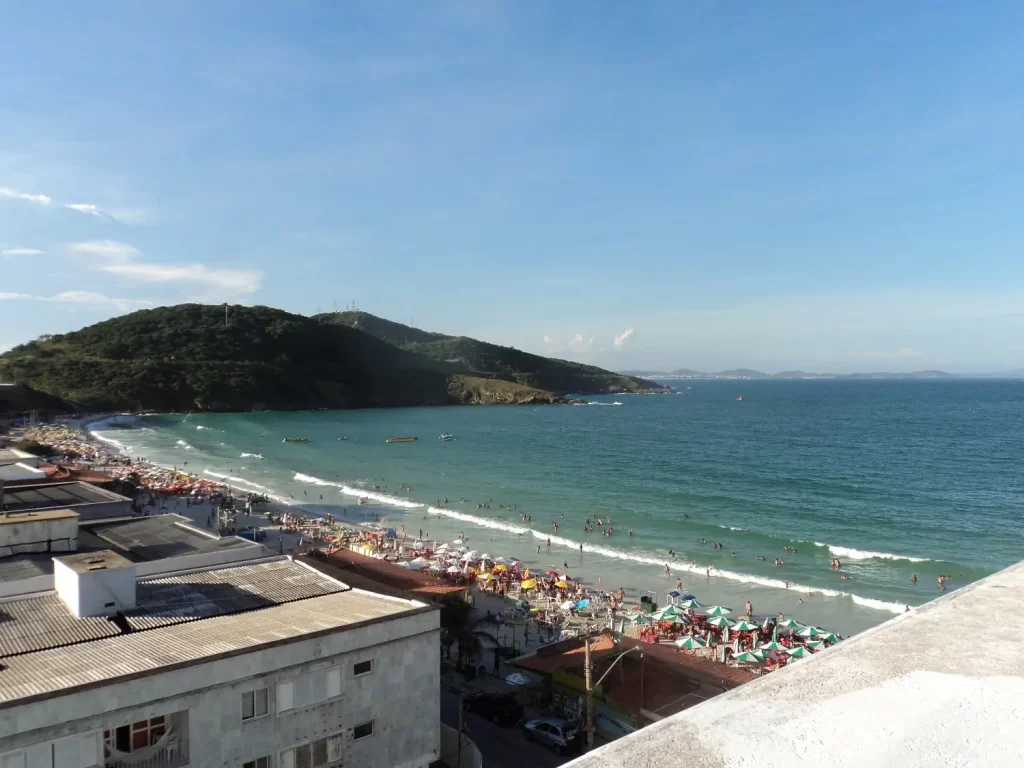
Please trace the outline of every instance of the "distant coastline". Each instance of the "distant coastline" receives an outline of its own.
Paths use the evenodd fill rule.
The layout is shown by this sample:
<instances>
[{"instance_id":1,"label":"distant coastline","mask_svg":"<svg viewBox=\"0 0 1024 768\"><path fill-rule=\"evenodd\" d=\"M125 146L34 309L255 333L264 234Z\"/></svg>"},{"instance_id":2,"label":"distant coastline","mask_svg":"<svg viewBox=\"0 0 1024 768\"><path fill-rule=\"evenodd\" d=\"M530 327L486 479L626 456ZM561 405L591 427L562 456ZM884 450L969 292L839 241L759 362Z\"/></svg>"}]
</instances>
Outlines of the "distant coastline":
<instances>
[{"instance_id":1,"label":"distant coastline","mask_svg":"<svg viewBox=\"0 0 1024 768\"><path fill-rule=\"evenodd\" d=\"M751 369L733 369L716 372L703 372L690 369L677 369L673 371L625 370L619 372L625 375L636 376L651 380L681 380L686 379L705 380L953 380L1000 379L1024 378L1024 369L998 373L958 374L937 370L926 370L907 372L871 372L843 374L839 373L818 373L795 370L771 374Z\"/></svg>"}]
</instances>

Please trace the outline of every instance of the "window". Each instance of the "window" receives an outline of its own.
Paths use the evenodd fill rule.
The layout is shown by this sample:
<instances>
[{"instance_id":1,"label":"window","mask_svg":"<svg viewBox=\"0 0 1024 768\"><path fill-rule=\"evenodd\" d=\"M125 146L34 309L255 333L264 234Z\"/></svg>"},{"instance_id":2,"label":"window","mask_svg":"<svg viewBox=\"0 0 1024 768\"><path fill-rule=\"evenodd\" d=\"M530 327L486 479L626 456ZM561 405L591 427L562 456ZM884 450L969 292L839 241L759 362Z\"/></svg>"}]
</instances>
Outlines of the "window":
<instances>
[{"instance_id":1,"label":"window","mask_svg":"<svg viewBox=\"0 0 1024 768\"><path fill-rule=\"evenodd\" d=\"M255 760L244 763L242 768L270 768L270 761L272 759L268 756L255 759Z\"/></svg>"},{"instance_id":2,"label":"window","mask_svg":"<svg viewBox=\"0 0 1024 768\"><path fill-rule=\"evenodd\" d=\"M354 664L353 669L353 676L359 676L371 673L373 670L373 660L368 660Z\"/></svg>"},{"instance_id":3,"label":"window","mask_svg":"<svg viewBox=\"0 0 1024 768\"><path fill-rule=\"evenodd\" d=\"M277 710L279 714L292 709L297 709L312 706L318 704L341 695L341 684L342 670L338 666L323 671L299 676L290 681L283 681L276 686L277 698Z\"/></svg>"},{"instance_id":4,"label":"window","mask_svg":"<svg viewBox=\"0 0 1024 768\"><path fill-rule=\"evenodd\" d=\"M253 691L246 692L242 694L242 720L245 721L264 716L268 714L268 688L264 688Z\"/></svg>"},{"instance_id":5,"label":"window","mask_svg":"<svg viewBox=\"0 0 1024 768\"><path fill-rule=\"evenodd\" d=\"M165 735L167 728L166 717L161 716L140 721L111 730L104 731L104 743L118 751L129 753L136 750L140 750L156 744Z\"/></svg>"},{"instance_id":6,"label":"window","mask_svg":"<svg viewBox=\"0 0 1024 768\"><path fill-rule=\"evenodd\" d=\"M353 733L353 740L359 740L373 735L374 727L374 721L371 721L355 726Z\"/></svg>"},{"instance_id":7,"label":"window","mask_svg":"<svg viewBox=\"0 0 1024 768\"><path fill-rule=\"evenodd\" d=\"M325 738L303 745L296 747L292 750L294 763L294 768L316 768L328 764L328 739Z\"/></svg>"}]
</instances>

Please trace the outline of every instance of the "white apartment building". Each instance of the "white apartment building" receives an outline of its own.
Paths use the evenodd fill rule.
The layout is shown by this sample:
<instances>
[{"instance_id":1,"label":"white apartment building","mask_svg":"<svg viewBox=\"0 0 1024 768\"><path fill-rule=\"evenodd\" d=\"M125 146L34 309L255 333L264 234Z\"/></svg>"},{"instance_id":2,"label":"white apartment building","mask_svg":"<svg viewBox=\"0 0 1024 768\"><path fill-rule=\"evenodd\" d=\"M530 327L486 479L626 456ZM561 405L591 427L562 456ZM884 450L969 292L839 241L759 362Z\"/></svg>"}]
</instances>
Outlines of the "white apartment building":
<instances>
[{"instance_id":1,"label":"white apartment building","mask_svg":"<svg viewBox=\"0 0 1024 768\"><path fill-rule=\"evenodd\" d=\"M110 550L53 557L52 589L20 593L17 581L0 583L0 644L0 768L304 768L349 767L425 768L438 758L440 742L439 613L428 604L354 589L285 556L271 556L231 563L186 569L199 555L137 564ZM30 587L52 577L36 575L23 583Z\"/></svg>"}]
</instances>

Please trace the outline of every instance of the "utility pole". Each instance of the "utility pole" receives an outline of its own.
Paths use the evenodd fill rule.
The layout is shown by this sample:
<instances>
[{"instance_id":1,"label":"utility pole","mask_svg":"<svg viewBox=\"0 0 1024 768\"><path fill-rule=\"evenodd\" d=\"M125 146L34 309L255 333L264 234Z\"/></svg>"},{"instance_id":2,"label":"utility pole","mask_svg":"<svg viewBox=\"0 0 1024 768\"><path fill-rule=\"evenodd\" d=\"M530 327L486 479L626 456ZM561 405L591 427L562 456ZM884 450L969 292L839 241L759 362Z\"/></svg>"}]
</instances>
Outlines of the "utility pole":
<instances>
[{"instance_id":1,"label":"utility pole","mask_svg":"<svg viewBox=\"0 0 1024 768\"><path fill-rule=\"evenodd\" d=\"M226 328L228 325L228 311L229 305L225 301L224 308L225 315L224 318L224 322Z\"/></svg>"},{"instance_id":2,"label":"utility pole","mask_svg":"<svg viewBox=\"0 0 1024 768\"><path fill-rule=\"evenodd\" d=\"M586 709L586 744L585 751L589 753L593 748L594 730L593 711L593 694L591 652L590 637L584 639L585 661L585 677L586 699L585 705Z\"/></svg>"}]
</instances>

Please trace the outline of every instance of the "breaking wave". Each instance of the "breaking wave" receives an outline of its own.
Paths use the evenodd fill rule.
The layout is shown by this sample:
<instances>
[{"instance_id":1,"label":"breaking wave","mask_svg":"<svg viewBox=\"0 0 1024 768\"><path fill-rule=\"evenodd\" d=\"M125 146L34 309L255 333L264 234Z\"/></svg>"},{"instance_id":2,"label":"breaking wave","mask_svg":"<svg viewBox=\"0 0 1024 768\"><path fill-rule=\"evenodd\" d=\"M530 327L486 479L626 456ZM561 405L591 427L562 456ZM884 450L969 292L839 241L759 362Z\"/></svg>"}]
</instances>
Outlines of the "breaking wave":
<instances>
[{"instance_id":1,"label":"breaking wave","mask_svg":"<svg viewBox=\"0 0 1024 768\"><path fill-rule=\"evenodd\" d=\"M850 560L867 560L872 559L895 560L903 560L911 562L926 562L931 560L928 558L922 558L882 552L865 551L844 547L831 545L819 542L814 542L816 546L827 547L833 556Z\"/></svg>"},{"instance_id":2,"label":"breaking wave","mask_svg":"<svg viewBox=\"0 0 1024 768\"><path fill-rule=\"evenodd\" d=\"M184 440L177 440L175 445L181 446L185 450L193 450L193 446Z\"/></svg>"},{"instance_id":3,"label":"breaking wave","mask_svg":"<svg viewBox=\"0 0 1024 768\"><path fill-rule=\"evenodd\" d=\"M337 488L343 494L355 497L371 499L380 503L406 509L423 508L423 504L387 494L364 489L337 482L333 482L296 472L293 479L298 482Z\"/></svg>"},{"instance_id":4,"label":"breaking wave","mask_svg":"<svg viewBox=\"0 0 1024 768\"><path fill-rule=\"evenodd\" d=\"M249 457L254 457L263 460L263 458L262 454L250 453L242 453L240 457L242 458Z\"/></svg>"}]
</instances>

